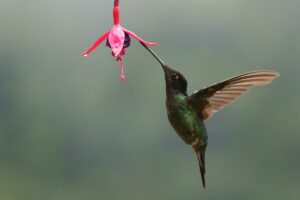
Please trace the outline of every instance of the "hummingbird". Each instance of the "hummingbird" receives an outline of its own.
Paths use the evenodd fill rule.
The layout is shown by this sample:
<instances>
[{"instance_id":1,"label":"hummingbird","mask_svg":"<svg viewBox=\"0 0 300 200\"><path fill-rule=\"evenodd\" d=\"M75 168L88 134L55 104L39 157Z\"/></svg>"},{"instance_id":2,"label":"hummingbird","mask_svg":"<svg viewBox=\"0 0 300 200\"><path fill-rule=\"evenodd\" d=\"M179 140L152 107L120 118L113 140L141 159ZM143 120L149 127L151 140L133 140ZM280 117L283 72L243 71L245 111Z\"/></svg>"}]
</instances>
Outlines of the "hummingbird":
<instances>
[{"instance_id":1,"label":"hummingbird","mask_svg":"<svg viewBox=\"0 0 300 200\"><path fill-rule=\"evenodd\" d=\"M166 104L168 119L171 125L178 135L185 143L193 148L197 156L202 182L203 188L206 188L205 173L205 154L208 142L208 137L205 122L207 120L226 105L230 103L248 91L254 86L257 86L269 84L274 79L280 75L278 72L267 70L262 70L254 71L242 74L228 79L197 91L190 95L187 94L187 79L178 71L173 69L166 65L158 55L151 50L148 46L143 43L141 43L156 59L160 63L164 73L166 89Z\"/></svg>"}]
</instances>

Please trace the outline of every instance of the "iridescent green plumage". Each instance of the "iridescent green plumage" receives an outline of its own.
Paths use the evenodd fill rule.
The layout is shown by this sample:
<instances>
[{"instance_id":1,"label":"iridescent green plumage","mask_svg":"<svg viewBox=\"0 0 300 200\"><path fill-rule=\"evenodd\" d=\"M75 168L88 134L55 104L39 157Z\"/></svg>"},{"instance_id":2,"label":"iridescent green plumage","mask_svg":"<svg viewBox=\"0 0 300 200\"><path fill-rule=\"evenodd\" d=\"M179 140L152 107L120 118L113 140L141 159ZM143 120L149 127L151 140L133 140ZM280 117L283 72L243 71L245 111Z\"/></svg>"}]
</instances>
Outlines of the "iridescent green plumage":
<instances>
[{"instance_id":1,"label":"iridescent green plumage","mask_svg":"<svg viewBox=\"0 0 300 200\"><path fill-rule=\"evenodd\" d=\"M246 92L254 86L263 85L270 83L275 78L279 76L279 73L272 71L263 70L250 72L237 76L197 91L188 97L187 92L187 81L181 73L169 67L150 49L146 45L142 44L160 63L164 71L166 86L166 104L168 116L170 123L177 133L185 143L193 148L197 155L202 181L203 187L205 187L205 153L207 145L207 134L204 121L211 117L216 112Z\"/></svg>"},{"instance_id":2,"label":"iridescent green plumage","mask_svg":"<svg viewBox=\"0 0 300 200\"><path fill-rule=\"evenodd\" d=\"M164 71L165 78L166 84L166 104L168 116L170 123L177 133L186 144L192 146L196 153L198 158L203 187L205 187L205 154L207 143L207 135L205 126L203 121L199 115L197 111L193 106L188 100L187 89L187 82L183 75L177 71L174 70L163 64L162 67Z\"/></svg>"}]
</instances>

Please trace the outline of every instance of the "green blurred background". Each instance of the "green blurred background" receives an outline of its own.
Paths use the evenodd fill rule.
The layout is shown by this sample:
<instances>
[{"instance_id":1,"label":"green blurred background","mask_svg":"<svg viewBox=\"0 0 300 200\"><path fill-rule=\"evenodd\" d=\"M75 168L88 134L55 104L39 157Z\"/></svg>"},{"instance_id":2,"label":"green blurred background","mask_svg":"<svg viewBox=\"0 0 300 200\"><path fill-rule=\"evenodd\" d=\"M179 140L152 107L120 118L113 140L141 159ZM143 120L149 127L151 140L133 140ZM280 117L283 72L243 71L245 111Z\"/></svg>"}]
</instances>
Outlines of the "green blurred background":
<instances>
[{"instance_id":1,"label":"green blurred background","mask_svg":"<svg viewBox=\"0 0 300 200\"><path fill-rule=\"evenodd\" d=\"M49 1L27 0L0 0L0 200L54 200L113 199L144 200L163 199L250 200L254 199L295 200L300 196L300 133L299 129L300 115L299 101L300 51L299 0L253 0L249 1L233 0L214 1L210 0L192 1L153 0L149 1L121 0L121 24L149 41L157 42L161 45L154 48L168 64L182 72L189 81L189 92L244 72L260 69L269 69L279 71L282 75L269 86L256 88L214 116L207 124L209 143L207 151L207 190L202 189L196 156L193 151L182 142L169 125L165 109L165 88L162 70L156 61L134 39L124 58L126 82L119 81L119 66L111 56L110 49L102 45L86 59L80 56L99 36L112 26L112 0L91 0L87 1L55 0Z\"/></svg>"}]
</instances>

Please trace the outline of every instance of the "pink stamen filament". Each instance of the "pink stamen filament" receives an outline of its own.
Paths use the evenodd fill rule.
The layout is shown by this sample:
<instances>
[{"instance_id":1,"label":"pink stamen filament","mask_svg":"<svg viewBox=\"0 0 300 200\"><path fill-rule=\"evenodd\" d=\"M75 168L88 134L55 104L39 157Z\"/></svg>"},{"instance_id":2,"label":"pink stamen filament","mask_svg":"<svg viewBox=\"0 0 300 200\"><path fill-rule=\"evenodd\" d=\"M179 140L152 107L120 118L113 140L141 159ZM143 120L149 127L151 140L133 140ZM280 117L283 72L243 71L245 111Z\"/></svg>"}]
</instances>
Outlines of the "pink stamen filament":
<instances>
[{"instance_id":1,"label":"pink stamen filament","mask_svg":"<svg viewBox=\"0 0 300 200\"><path fill-rule=\"evenodd\" d=\"M122 59L118 60L120 61L120 79L123 81L125 81L125 77L123 68L122 64L123 65Z\"/></svg>"}]
</instances>

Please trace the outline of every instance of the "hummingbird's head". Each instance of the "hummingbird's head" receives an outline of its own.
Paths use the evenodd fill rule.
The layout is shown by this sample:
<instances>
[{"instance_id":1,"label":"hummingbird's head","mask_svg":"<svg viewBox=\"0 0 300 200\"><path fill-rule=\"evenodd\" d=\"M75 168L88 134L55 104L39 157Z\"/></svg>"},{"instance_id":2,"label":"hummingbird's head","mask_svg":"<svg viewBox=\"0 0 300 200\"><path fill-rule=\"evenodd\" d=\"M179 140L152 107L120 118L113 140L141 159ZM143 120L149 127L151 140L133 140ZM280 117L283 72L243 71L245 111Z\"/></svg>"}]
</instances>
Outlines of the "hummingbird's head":
<instances>
[{"instance_id":1,"label":"hummingbird's head","mask_svg":"<svg viewBox=\"0 0 300 200\"><path fill-rule=\"evenodd\" d=\"M172 69L166 65L162 65L163 70L164 70L166 85L167 89L169 89L172 91L179 92L185 95L187 95L187 81L183 75L179 72L175 70Z\"/></svg>"},{"instance_id":2,"label":"hummingbird's head","mask_svg":"<svg viewBox=\"0 0 300 200\"><path fill-rule=\"evenodd\" d=\"M185 78L181 73L177 71L172 69L165 64L159 56L148 47L145 43L141 42L140 43L153 55L156 60L160 63L165 75L166 87L167 93L170 94L174 93L175 92L179 92L187 96L187 82Z\"/></svg>"}]
</instances>

